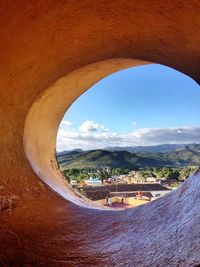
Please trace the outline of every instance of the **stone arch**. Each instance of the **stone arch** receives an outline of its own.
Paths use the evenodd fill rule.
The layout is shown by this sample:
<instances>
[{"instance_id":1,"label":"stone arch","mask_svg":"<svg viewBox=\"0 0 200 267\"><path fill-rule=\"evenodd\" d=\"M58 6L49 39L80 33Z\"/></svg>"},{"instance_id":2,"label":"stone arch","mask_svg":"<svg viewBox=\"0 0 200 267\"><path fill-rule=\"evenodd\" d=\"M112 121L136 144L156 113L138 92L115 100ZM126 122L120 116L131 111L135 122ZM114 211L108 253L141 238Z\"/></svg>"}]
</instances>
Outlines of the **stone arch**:
<instances>
[{"instance_id":1,"label":"stone arch","mask_svg":"<svg viewBox=\"0 0 200 267\"><path fill-rule=\"evenodd\" d=\"M0 95L1 103L0 111L1 135L0 199L1 233L0 263L4 265L61 266L132 266L198 266L200 262L199 247L200 242L199 211L199 189L200 185L198 172L175 192L149 205L132 210L120 212L108 211L87 208L89 204L84 200L77 201L70 189L64 192L61 180L54 181L49 175L49 167L52 163L55 171L53 144L50 148L50 155L44 147L46 157L42 158L44 142L38 143L38 131L44 126L54 125L54 132L49 132L47 138L55 138L55 129L61 119L63 110L92 83L112 71L150 61L167 65L183 72L199 82L200 49L199 44L199 23L200 4L194 0L188 4L178 0L171 2L170 0L160 1L153 0L136 2L119 0L113 1L104 0L97 3L93 1L50 1L46 0L26 2L22 0L14 3L2 1L0 5L2 11L0 16L1 36L1 69L0 73L1 89ZM49 108L41 109L42 105L37 106L43 98L50 99L49 105L59 103L59 94L55 94L55 103L51 97L51 93L61 90L67 76L78 74L87 80L85 88L67 87L65 92L68 103L63 102L49 125L39 123L45 123L45 117ZM32 166L40 177L59 193L53 191L33 172L24 152L24 147ZM39 121L35 114L42 114L44 120ZM105 64L100 69L99 64ZM75 79L75 85L80 83ZM63 195L68 201L58 195ZM53 92L47 89L54 88ZM89 76L85 75L86 69ZM29 122L35 122L35 126Z\"/></svg>"}]
</instances>

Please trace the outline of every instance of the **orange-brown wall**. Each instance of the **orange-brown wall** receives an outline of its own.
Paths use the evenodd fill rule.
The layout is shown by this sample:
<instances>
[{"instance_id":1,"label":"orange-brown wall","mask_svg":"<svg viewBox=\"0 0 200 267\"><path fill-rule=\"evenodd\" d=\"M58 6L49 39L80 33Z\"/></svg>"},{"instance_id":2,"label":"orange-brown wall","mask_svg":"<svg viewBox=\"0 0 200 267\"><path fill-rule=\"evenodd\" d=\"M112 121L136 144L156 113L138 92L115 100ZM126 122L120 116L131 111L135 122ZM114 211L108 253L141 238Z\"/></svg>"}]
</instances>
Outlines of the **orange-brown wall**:
<instances>
[{"instance_id":1,"label":"orange-brown wall","mask_svg":"<svg viewBox=\"0 0 200 267\"><path fill-rule=\"evenodd\" d=\"M70 1L66 0L15 0L1 0L0 7L0 181L0 266L156 266L197 266L200 262L200 229L198 209L200 205L198 192L199 184L198 174L189 180L178 190L159 200L132 210L118 212L96 209L85 199L79 200L75 193L64 184L57 168L55 158L55 133L65 108L94 82L119 69L140 64L144 62L156 62L172 67L190 76L199 83L200 55L200 2L196 0L137 0L103 0L99 1L89 0ZM25 128L25 122L31 108L46 97L50 100L44 109L37 108L31 127ZM65 93L65 105L61 100L51 97L51 92L56 95L56 90L60 92L61 86ZM44 138L45 134L50 139L50 133L53 137L49 145L49 155ZM38 177L30 165L39 167ZM47 127L42 127L42 122L48 121ZM62 87L62 78L67 82ZM39 121L42 128L40 137ZM27 159L30 151L32 156L34 151L34 155ZM25 149L30 144L29 152ZM28 139L23 137L28 133ZM53 170L50 174L50 164ZM54 114L53 119L48 119ZM26 129L31 129L32 134Z\"/></svg>"}]
</instances>

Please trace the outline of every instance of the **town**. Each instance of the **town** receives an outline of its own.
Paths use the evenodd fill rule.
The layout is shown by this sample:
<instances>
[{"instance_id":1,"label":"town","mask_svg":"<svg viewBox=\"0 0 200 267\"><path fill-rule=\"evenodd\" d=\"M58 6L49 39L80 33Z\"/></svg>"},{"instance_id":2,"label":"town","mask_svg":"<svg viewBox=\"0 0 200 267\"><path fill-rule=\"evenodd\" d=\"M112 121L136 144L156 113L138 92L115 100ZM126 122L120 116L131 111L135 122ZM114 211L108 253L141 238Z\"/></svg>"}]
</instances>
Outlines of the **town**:
<instances>
[{"instance_id":1,"label":"town","mask_svg":"<svg viewBox=\"0 0 200 267\"><path fill-rule=\"evenodd\" d=\"M164 168L144 168L136 170L131 170L122 168L110 169L108 168L95 170L79 169L71 168L62 172L73 188L77 189L80 193L97 204L111 207L117 209L124 209L131 208L148 203L149 202L164 196L176 188L195 171L195 167L186 167L178 169L176 168L162 167Z\"/></svg>"}]
</instances>

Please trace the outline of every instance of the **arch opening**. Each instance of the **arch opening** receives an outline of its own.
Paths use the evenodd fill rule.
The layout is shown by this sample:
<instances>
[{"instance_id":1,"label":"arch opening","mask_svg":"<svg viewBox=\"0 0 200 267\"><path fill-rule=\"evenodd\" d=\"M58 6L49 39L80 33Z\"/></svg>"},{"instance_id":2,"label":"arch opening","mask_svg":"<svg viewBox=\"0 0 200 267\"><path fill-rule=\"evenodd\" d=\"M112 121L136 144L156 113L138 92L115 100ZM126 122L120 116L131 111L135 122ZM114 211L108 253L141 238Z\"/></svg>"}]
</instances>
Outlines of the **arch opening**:
<instances>
[{"instance_id":1,"label":"arch opening","mask_svg":"<svg viewBox=\"0 0 200 267\"><path fill-rule=\"evenodd\" d=\"M57 139L57 159L61 170L67 181L77 190L96 203L107 206L110 198L112 202L111 206L117 209L123 208L129 208L148 203L165 195L178 187L196 170L199 163L198 151L199 147L199 130L198 105L194 100L200 97L198 85L190 78L170 68L156 64L149 64L144 66L129 68L112 74L101 80L93 86L85 93L79 97L66 113L59 127Z\"/></svg>"},{"instance_id":2,"label":"arch opening","mask_svg":"<svg viewBox=\"0 0 200 267\"><path fill-rule=\"evenodd\" d=\"M30 110L26 119L24 131L24 136L23 140L25 153L33 169L40 178L59 194L66 199L74 203L84 207L95 207L101 209L107 209L89 200L76 191L67 183L59 169L56 158L56 138L59 125L66 111L76 99L98 81L111 74L120 70L134 66L138 66L151 63L129 59L123 59L119 58L98 62L74 71L56 82L49 88L35 101Z\"/></svg>"}]
</instances>

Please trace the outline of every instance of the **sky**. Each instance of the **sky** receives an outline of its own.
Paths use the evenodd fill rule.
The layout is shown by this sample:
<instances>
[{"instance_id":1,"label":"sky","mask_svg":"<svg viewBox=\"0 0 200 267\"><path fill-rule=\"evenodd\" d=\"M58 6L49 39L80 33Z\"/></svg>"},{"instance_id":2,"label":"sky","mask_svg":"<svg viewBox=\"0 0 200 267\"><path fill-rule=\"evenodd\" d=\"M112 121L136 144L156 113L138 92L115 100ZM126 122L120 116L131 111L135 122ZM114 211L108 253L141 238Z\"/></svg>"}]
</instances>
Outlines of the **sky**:
<instances>
[{"instance_id":1,"label":"sky","mask_svg":"<svg viewBox=\"0 0 200 267\"><path fill-rule=\"evenodd\" d=\"M57 151L70 150L80 148L84 150L103 148L113 146L128 146L149 145L181 143L200 143L200 89L198 84L186 75L165 66L157 64L150 64L144 66L134 67L117 72L103 79L97 83L75 101L68 110L64 116L59 128L57 138Z\"/></svg>"}]
</instances>

